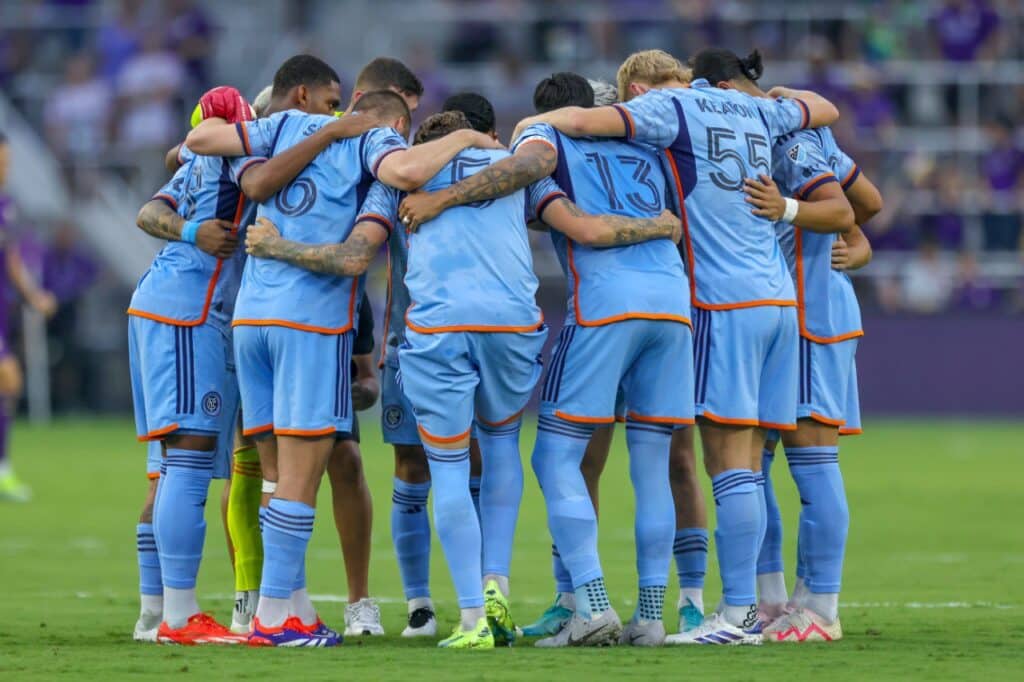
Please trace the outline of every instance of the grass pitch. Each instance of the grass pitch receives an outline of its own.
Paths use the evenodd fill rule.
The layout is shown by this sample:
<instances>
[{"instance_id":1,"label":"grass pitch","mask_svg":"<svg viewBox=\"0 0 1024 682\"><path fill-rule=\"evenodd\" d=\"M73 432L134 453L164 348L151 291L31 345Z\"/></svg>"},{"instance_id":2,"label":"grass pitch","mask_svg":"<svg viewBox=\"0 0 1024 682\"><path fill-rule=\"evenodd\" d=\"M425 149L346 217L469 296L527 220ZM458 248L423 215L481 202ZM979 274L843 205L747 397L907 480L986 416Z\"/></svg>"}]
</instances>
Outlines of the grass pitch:
<instances>
[{"instance_id":1,"label":"grass pitch","mask_svg":"<svg viewBox=\"0 0 1024 682\"><path fill-rule=\"evenodd\" d=\"M143 448L134 442L132 425L122 420L62 421L47 427L18 426L12 442L18 473L35 488L36 500L28 505L0 504L0 679L166 677L277 679L582 679L691 677L697 679L1016 678L1024 673L1024 504L1020 483L1024 475L1024 424L991 422L869 422L866 436L844 440L842 457L852 516L841 612L847 639L834 645L800 647L565 650L536 650L524 641L509 651L455 652L437 650L432 641L400 639L405 609L389 534L392 455L366 419L364 457L376 509L371 590L381 601L387 637L350 640L334 650L185 649L132 643L130 636L138 608L134 531L145 488ZM632 527L633 503L620 433L602 487L601 550L609 591L623 620L630 616L635 598ZM543 503L533 475L528 473L513 565L513 612L518 622L530 622L547 604L553 591ZM345 582L335 533L323 503L310 551L308 580L326 622L341 628ZM216 505L221 484L215 483L210 498L206 552L199 583L201 605L228 621L234 589ZM435 539L432 582L441 625L446 631L456 621L457 609L441 551ZM792 559L798 499L781 457L773 473L787 526L786 557ZM705 600L713 606L720 591L712 552ZM533 443L532 427L523 436L524 462ZM674 614L667 613L669 632L676 630ZM676 589L670 585L668 602L675 603Z\"/></svg>"}]
</instances>

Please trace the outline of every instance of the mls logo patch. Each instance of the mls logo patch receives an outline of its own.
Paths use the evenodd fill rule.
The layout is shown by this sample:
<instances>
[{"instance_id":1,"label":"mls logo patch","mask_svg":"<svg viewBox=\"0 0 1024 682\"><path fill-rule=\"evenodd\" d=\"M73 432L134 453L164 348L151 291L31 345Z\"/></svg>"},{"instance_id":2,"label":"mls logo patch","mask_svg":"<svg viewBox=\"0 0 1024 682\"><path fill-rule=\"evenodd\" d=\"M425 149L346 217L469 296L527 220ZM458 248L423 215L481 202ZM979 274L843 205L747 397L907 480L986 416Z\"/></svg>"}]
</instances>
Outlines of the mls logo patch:
<instances>
[{"instance_id":1,"label":"mls logo patch","mask_svg":"<svg viewBox=\"0 0 1024 682\"><path fill-rule=\"evenodd\" d=\"M801 144L797 143L788 149L786 153L789 159L795 163L802 164L806 159L806 153L802 148Z\"/></svg>"},{"instance_id":2,"label":"mls logo patch","mask_svg":"<svg viewBox=\"0 0 1024 682\"><path fill-rule=\"evenodd\" d=\"M400 427L404 421L404 411L400 406L394 405L389 405L384 408L383 415L383 422L385 427L389 429L396 429Z\"/></svg>"},{"instance_id":3,"label":"mls logo patch","mask_svg":"<svg viewBox=\"0 0 1024 682\"><path fill-rule=\"evenodd\" d=\"M202 408L205 414L212 417L215 417L219 415L221 410L222 400L220 394L215 391L210 391L204 395L201 402Z\"/></svg>"}]
</instances>

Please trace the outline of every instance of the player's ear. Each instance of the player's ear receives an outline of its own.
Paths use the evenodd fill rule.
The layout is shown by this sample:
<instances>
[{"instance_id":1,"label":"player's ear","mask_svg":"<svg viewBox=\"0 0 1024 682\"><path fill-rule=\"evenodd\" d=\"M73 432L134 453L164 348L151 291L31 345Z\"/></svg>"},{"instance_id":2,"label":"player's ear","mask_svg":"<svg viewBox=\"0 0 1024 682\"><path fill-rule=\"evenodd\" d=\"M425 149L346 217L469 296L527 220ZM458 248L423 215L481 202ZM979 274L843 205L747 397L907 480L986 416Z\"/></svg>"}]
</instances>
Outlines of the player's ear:
<instances>
[{"instance_id":1,"label":"player's ear","mask_svg":"<svg viewBox=\"0 0 1024 682\"><path fill-rule=\"evenodd\" d=\"M723 81L718 82L715 86L721 89L735 89L731 81Z\"/></svg>"},{"instance_id":2,"label":"player's ear","mask_svg":"<svg viewBox=\"0 0 1024 682\"><path fill-rule=\"evenodd\" d=\"M295 99L300 109L307 109L309 102L309 90L303 83L297 86Z\"/></svg>"},{"instance_id":3,"label":"player's ear","mask_svg":"<svg viewBox=\"0 0 1024 682\"><path fill-rule=\"evenodd\" d=\"M647 85L642 83L636 82L631 82L628 89L632 97L638 97L648 92L651 88Z\"/></svg>"}]
</instances>

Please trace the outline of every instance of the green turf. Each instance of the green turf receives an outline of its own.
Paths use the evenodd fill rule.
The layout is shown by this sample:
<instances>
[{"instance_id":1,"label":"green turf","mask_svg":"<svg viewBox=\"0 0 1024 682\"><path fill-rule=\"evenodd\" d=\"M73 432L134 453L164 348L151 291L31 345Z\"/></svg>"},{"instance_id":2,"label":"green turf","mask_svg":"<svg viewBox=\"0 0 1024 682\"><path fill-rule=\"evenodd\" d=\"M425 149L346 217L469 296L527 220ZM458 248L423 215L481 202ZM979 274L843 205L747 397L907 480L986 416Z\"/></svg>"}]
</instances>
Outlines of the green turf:
<instances>
[{"instance_id":1,"label":"green turf","mask_svg":"<svg viewBox=\"0 0 1024 682\"><path fill-rule=\"evenodd\" d=\"M844 469L853 513L842 609L846 640L829 646L642 650L629 649L540 651L526 645L488 653L437 651L431 641L401 641L404 607L389 535L390 457L373 428L366 428L365 463L377 508L371 590L381 598L388 637L364 641L351 639L339 649L302 651L208 648L184 649L132 643L129 636L137 611L134 527L145 488L142 448L134 443L127 421L61 421L47 428L18 427L13 445L18 472L35 488L36 500L27 505L0 504L0 677L120 677L182 673L216 679L245 674L282 679L336 678L361 679L589 679L694 675L693 679L842 678L1014 678L1024 665L1024 538L1020 484L1024 471L1024 424L951 422L874 422L865 437L844 440ZM619 613L628 618L633 600L632 501L620 437L602 487L601 546L608 587ZM551 597L549 545L539 490L529 473L513 568L513 611L520 621L531 620ZM200 579L201 602L223 619L228 619L232 586L220 523L210 509L207 553ZM310 549L309 584L313 593L345 595L345 583L334 529L323 513ZM457 613L442 555L435 542L433 584L442 624L450 628ZM797 500L783 465L775 478L788 528L792 528ZM321 612L328 624L342 624L342 603L321 600ZM711 561L707 602L716 603L719 589ZM792 556L793 533L787 535L787 557Z\"/></svg>"}]
</instances>

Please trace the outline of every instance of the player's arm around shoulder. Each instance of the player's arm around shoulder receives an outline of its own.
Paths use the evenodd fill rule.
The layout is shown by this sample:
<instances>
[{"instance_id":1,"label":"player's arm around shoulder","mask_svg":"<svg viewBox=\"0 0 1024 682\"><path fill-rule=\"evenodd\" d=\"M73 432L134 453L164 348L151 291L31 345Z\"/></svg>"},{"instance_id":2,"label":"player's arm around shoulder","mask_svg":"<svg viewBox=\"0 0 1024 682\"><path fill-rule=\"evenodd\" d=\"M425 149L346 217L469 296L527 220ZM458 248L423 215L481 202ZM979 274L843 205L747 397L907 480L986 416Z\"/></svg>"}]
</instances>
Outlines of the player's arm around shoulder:
<instances>
[{"instance_id":1,"label":"player's arm around shoulder","mask_svg":"<svg viewBox=\"0 0 1024 682\"><path fill-rule=\"evenodd\" d=\"M313 272L349 277L359 276L364 273L390 234L391 225L378 217L363 217L357 221L348 237L342 243L321 245L307 244L284 239L275 225L264 217L258 217L256 224L248 228L246 236L246 251L250 256L279 260Z\"/></svg>"},{"instance_id":2,"label":"player's arm around shoulder","mask_svg":"<svg viewBox=\"0 0 1024 682\"><path fill-rule=\"evenodd\" d=\"M658 239L669 239L678 243L682 233L682 224L680 218L667 209L657 216L649 218L636 218L613 215L592 215L585 212L562 194L549 202L538 211L542 220L552 228L561 232L578 244L596 248L625 246Z\"/></svg>"},{"instance_id":3,"label":"player's arm around shoulder","mask_svg":"<svg viewBox=\"0 0 1024 682\"><path fill-rule=\"evenodd\" d=\"M816 232L845 234L855 227L854 212L834 175L830 173L799 199L783 197L778 186L771 177L762 174L758 179L748 178L744 180L744 191L747 195L746 201L753 207L753 214L775 222L779 221L796 224L801 228Z\"/></svg>"},{"instance_id":4,"label":"player's arm around shoulder","mask_svg":"<svg viewBox=\"0 0 1024 682\"><path fill-rule=\"evenodd\" d=\"M460 129L452 132L441 138L406 148L401 148L382 157L378 163L375 173L377 179L394 188L403 191L412 191L424 185L457 155L461 151L470 147L485 149L502 149L501 144L489 136L471 129Z\"/></svg>"},{"instance_id":5,"label":"player's arm around shoulder","mask_svg":"<svg viewBox=\"0 0 1024 682\"><path fill-rule=\"evenodd\" d=\"M517 140L529 126L540 124L546 124L571 137L593 136L598 137L622 137L627 135L626 120L613 105L592 108L574 107L566 107L521 120L515 128L512 139Z\"/></svg>"}]
</instances>

